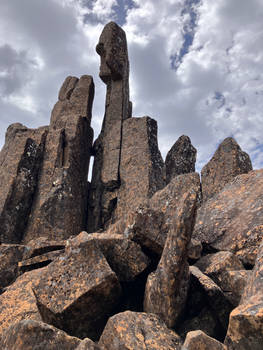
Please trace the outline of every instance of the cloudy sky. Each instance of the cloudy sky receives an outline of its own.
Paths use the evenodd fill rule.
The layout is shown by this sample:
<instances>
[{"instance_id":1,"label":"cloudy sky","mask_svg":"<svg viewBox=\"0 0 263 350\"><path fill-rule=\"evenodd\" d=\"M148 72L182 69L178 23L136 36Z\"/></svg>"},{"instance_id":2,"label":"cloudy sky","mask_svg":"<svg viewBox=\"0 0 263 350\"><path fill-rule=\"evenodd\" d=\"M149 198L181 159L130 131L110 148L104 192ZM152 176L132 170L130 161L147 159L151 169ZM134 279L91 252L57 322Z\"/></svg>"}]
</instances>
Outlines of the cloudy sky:
<instances>
[{"instance_id":1,"label":"cloudy sky","mask_svg":"<svg viewBox=\"0 0 263 350\"><path fill-rule=\"evenodd\" d=\"M9 124L19 122L29 127L36 127L48 124L51 110L57 99L58 90L67 75L75 75L92 74L95 80L96 92L94 103L92 126L98 136L104 111L105 87L98 77L100 59L94 50L104 24L113 20L123 27L127 34L130 62L130 79L131 99L133 103L133 116L141 116L148 115L157 120L159 128L159 145L164 157L178 137L183 134L190 136L193 144L198 150L198 170L207 162L220 142L226 137L234 136L242 148L250 154L255 169L263 166L263 0L257 0L86 0L0 0L0 148L4 142L4 133Z\"/></svg>"}]
</instances>

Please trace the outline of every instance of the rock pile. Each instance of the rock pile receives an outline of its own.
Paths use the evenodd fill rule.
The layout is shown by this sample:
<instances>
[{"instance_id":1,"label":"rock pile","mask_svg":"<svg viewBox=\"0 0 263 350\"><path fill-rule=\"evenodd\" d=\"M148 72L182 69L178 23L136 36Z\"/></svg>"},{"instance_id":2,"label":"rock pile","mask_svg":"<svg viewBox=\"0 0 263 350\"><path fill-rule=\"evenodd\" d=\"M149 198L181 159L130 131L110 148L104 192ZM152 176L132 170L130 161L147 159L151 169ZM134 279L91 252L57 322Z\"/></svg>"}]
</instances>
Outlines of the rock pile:
<instances>
[{"instance_id":1,"label":"rock pile","mask_svg":"<svg viewBox=\"0 0 263 350\"><path fill-rule=\"evenodd\" d=\"M5 144L0 154L0 350L52 350L58 349L81 350L166 349L175 350L263 350L263 289L262 282L263 260L263 170L252 170L250 158L232 138L225 139L201 173L201 179L195 171L196 151L188 136L181 136L168 153L164 163L158 147L156 121L148 116L140 118L132 117L132 105L129 99L129 62L125 32L116 24L112 22L105 26L96 49L101 58L100 77L106 85L105 115L100 135L94 143L91 123L94 86L92 76L68 77L63 84L51 115L50 125L33 130L19 124L12 124L7 131ZM86 182L91 155L94 159L91 183Z\"/></svg>"}]
</instances>

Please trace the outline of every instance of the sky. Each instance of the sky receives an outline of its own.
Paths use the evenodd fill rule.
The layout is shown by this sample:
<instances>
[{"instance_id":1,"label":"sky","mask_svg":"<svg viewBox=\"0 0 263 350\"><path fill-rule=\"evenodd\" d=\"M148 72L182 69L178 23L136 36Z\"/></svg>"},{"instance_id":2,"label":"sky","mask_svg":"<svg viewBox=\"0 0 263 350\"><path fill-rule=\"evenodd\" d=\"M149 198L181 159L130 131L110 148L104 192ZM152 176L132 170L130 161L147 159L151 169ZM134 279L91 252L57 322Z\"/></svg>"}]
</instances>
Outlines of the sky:
<instances>
[{"instance_id":1,"label":"sky","mask_svg":"<svg viewBox=\"0 0 263 350\"><path fill-rule=\"evenodd\" d=\"M51 110L57 99L58 91L67 75L79 76L86 74L93 75L95 85L92 125L96 137L100 130L104 113L106 85L98 78L100 59L95 50L102 28L110 21L114 21L124 28L127 37L130 65L130 99L133 103L133 117L141 117L147 115L157 120L158 124L159 147L164 157L180 135L188 135L198 152L196 169L200 170L208 161L224 138L231 136L235 138L243 150L250 154L254 168L263 168L263 0L258 0L104 0L0 0L0 147L3 147L5 131L9 124L18 122L32 128L49 124Z\"/></svg>"}]
</instances>

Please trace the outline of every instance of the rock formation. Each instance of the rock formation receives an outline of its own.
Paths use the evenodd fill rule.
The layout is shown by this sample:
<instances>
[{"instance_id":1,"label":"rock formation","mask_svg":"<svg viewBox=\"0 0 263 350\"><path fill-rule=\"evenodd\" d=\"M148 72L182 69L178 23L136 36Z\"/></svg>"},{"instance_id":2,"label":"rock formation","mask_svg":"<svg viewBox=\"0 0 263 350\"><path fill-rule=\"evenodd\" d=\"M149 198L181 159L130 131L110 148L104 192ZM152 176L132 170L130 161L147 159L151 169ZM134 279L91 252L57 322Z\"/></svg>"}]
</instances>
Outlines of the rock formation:
<instances>
[{"instance_id":1,"label":"rock formation","mask_svg":"<svg viewBox=\"0 0 263 350\"><path fill-rule=\"evenodd\" d=\"M196 149L192 146L190 138L188 136L182 135L175 143L172 147L167 154L165 161L166 177L166 185L170 182L173 177L181 174L195 172L196 153L197 153Z\"/></svg>"},{"instance_id":2,"label":"rock formation","mask_svg":"<svg viewBox=\"0 0 263 350\"><path fill-rule=\"evenodd\" d=\"M253 171L249 157L231 137L224 140L209 163L202 169L202 184L199 174L194 172L196 152L188 136L180 136L168 154L164 164L158 148L156 121L149 117L133 118L129 95L129 64L125 32L112 21L103 30L97 48L101 61L100 76L107 88L104 120L100 135L94 143L91 122L94 87L92 76L67 77L60 90L58 100L52 111L50 125L32 130L20 124L12 124L7 131L5 144L0 154L0 350L53 350L57 349L80 350L153 350L159 349L182 350L261 350L263 342L263 294L262 290L263 252L262 234L263 230L263 169ZM94 158L91 184L87 179L91 154Z\"/></svg>"}]
</instances>

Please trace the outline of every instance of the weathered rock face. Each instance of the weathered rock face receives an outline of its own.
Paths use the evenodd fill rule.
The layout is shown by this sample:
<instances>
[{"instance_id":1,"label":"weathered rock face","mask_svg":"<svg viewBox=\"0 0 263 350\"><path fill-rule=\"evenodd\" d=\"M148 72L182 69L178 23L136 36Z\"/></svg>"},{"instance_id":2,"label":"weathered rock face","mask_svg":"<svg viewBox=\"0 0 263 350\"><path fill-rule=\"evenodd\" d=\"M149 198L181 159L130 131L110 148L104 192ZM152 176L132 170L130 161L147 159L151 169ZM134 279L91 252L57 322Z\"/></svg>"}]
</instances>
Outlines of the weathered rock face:
<instances>
[{"instance_id":1,"label":"weathered rock face","mask_svg":"<svg viewBox=\"0 0 263 350\"><path fill-rule=\"evenodd\" d=\"M124 312L114 316L109 319L99 341L99 346L104 350L144 349L151 350L177 350L181 349L181 341L179 336L174 332L166 327L163 321L160 320L156 315L143 313L137 313L129 311Z\"/></svg>"},{"instance_id":2,"label":"weathered rock face","mask_svg":"<svg viewBox=\"0 0 263 350\"><path fill-rule=\"evenodd\" d=\"M70 334L82 338L87 337L92 338L96 338L106 322L107 318L118 302L120 294L120 286L115 274L110 268L105 258L94 242L91 241L84 245L77 248L72 247L64 256L60 257L47 266L38 284L34 286L34 292L36 296L38 305L43 321L64 330Z\"/></svg>"},{"instance_id":3,"label":"weathered rock face","mask_svg":"<svg viewBox=\"0 0 263 350\"><path fill-rule=\"evenodd\" d=\"M262 292L263 284L263 244L261 244L253 271L253 272L247 283L239 306L230 313L229 325L225 342L229 350L258 350L262 349L263 339L263 296Z\"/></svg>"},{"instance_id":4,"label":"weathered rock face","mask_svg":"<svg viewBox=\"0 0 263 350\"><path fill-rule=\"evenodd\" d=\"M110 22L105 27L101 35L96 49L101 58L100 75L101 78L107 86L105 113L102 129L100 134L94 145L93 150L95 156L93 170L89 199L88 232L94 232L103 227L105 223L111 216L117 196L116 191L120 185L119 170L121 153L122 133L123 121L131 116L129 98L129 66L127 44L125 32L114 22Z\"/></svg>"},{"instance_id":5,"label":"weathered rock face","mask_svg":"<svg viewBox=\"0 0 263 350\"><path fill-rule=\"evenodd\" d=\"M100 350L99 346L95 343L89 339L87 338L82 341L81 342L75 350Z\"/></svg>"},{"instance_id":6,"label":"weathered rock face","mask_svg":"<svg viewBox=\"0 0 263 350\"><path fill-rule=\"evenodd\" d=\"M195 218L195 214L197 201L197 192L194 187L185 192L183 195L178 206L178 210L175 214L175 219L170 228L159 264L156 271L149 275L145 290L144 311L156 314L163 319L169 328L174 327L179 316L185 304L188 289L189 277L189 267L187 261L187 247L190 241Z\"/></svg>"},{"instance_id":7,"label":"weathered rock face","mask_svg":"<svg viewBox=\"0 0 263 350\"><path fill-rule=\"evenodd\" d=\"M250 158L247 153L243 152L240 147L233 138L229 137L224 140L219 146L213 157L204 167L201 172L202 192L204 201L212 197L217 193L224 188L224 186L238 175L242 174L247 173L252 170L252 166Z\"/></svg>"},{"instance_id":8,"label":"weathered rock face","mask_svg":"<svg viewBox=\"0 0 263 350\"><path fill-rule=\"evenodd\" d=\"M37 129L28 129L20 123L9 125L6 134L5 144L0 154L0 186L1 190L0 197L0 241L8 243L20 243L23 237L24 232L30 212L37 184L38 175L41 165L46 137L48 128L44 127Z\"/></svg>"},{"instance_id":9,"label":"weathered rock face","mask_svg":"<svg viewBox=\"0 0 263 350\"><path fill-rule=\"evenodd\" d=\"M42 322L31 320L23 320L13 325L4 333L0 342L0 349L17 350L36 350L34 349L43 350L55 350L59 349L70 350L75 350L80 343L80 339L68 336L66 333L49 325Z\"/></svg>"},{"instance_id":10,"label":"weathered rock face","mask_svg":"<svg viewBox=\"0 0 263 350\"><path fill-rule=\"evenodd\" d=\"M68 77L64 83L59 94L59 100L53 109L49 131L46 142L46 146L43 163L39 179L38 189L26 232L23 241L27 242L39 236L44 236L54 240L65 239L71 235L75 235L85 228L86 224L87 198L87 177L89 165L90 152L93 138L93 131L90 126L91 114L91 110L94 93L94 86L92 77L88 76L83 76L79 79L72 77Z\"/></svg>"},{"instance_id":11,"label":"weathered rock face","mask_svg":"<svg viewBox=\"0 0 263 350\"><path fill-rule=\"evenodd\" d=\"M197 195L197 205L200 197L200 181L198 173L192 173L190 174L184 174L173 178L169 184L163 189L157 192L152 196L147 205L142 206L129 214L126 223L126 233L135 241L150 251L160 256L162 253L168 233L171 225L174 221L175 214L178 209L180 209L180 200L186 192L187 193L191 188Z\"/></svg>"},{"instance_id":12,"label":"weathered rock face","mask_svg":"<svg viewBox=\"0 0 263 350\"><path fill-rule=\"evenodd\" d=\"M192 146L190 138L188 136L182 135L175 143L170 150L167 155L165 160L166 178L166 185L170 182L173 177L181 174L195 172L196 153L197 153L196 149Z\"/></svg>"},{"instance_id":13,"label":"weathered rock face","mask_svg":"<svg viewBox=\"0 0 263 350\"><path fill-rule=\"evenodd\" d=\"M198 331L193 331L188 333L183 346L184 346L184 350L227 350L225 346L221 343L214 339L206 335L204 332L197 330Z\"/></svg>"},{"instance_id":14,"label":"weathered rock face","mask_svg":"<svg viewBox=\"0 0 263 350\"><path fill-rule=\"evenodd\" d=\"M130 210L135 210L140 204L144 203L157 191L164 187L163 170L163 162L162 157L158 148L157 133L157 125L156 121L148 117L141 118L130 118L123 123L122 146L120 168L120 174L121 186L118 195L118 199L115 220L122 217Z\"/></svg>"},{"instance_id":15,"label":"weathered rock face","mask_svg":"<svg viewBox=\"0 0 263 350\"><path fill-rule=\"evenodd\" d=\"M247 174L239 175L234 181L229 184L219 193L200 207L197 213L197 218L193 237L199 240L203 243L217 250L227 250L233 252L245 264L254 265L255 260L262 237L263 227L262 223L263 207L262 199L263 183L263 170L252 171Z\"/></svg>"},{"instance_id":16,"label":"weathered rock face","mask_svg":"<svg viewBox=\"0 0 263 350\"><path fill-rule=\"evenodd\" d=\"M71 250L73 246L78 248L87 244L91 241L95 242L100 248L112 270L115 272L119 280L127 282L133 280L147 268L150 262L149 258L143 253L139 245L123 236L114 234L104 233L97 233L89 234L86 232L81 232L80 234L68 242L67 250Z\"/></svg>"}]
</instances>

